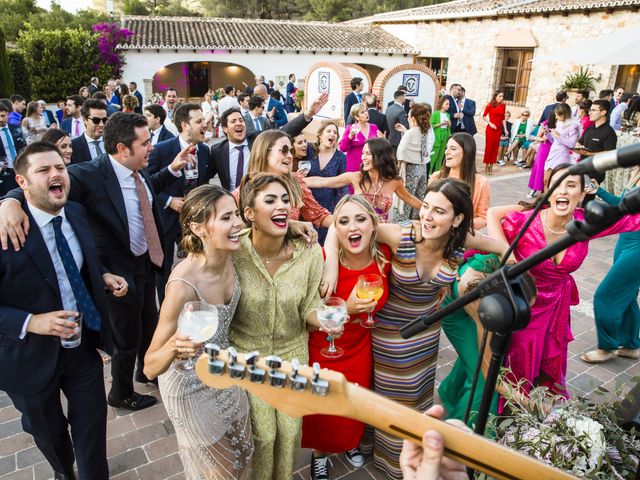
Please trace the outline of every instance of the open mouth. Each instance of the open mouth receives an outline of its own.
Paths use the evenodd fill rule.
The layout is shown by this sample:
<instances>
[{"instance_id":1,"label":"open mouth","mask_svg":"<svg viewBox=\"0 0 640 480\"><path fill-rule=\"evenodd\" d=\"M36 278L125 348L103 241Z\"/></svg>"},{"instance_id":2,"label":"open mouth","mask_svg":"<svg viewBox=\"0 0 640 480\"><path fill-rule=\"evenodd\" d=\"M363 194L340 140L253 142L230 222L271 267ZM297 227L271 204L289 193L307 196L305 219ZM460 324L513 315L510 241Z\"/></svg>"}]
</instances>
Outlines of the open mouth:
<instances>
[{"instance_id":1,"label":"open mouth","mask_svg":"<svg viewBox=\"0 0 640 480\"><path fill-rule=\"evenodd\" d=\"M424 223L423 221L422 225L422 229L424 233L430 233L436 229L437 228L433 225L429 223Z\"/></svg>"},{"instance_id":2,"label":"open mouth","mask_svg":"<svg viewBox=\"0 0 640 480\"><path fill-rule=\"evenodd\" d=\"M556 208L561 211L565 211L569 209L570 203L568 199L564 198L557 198L555 202Z\"/></svg>"},{"instance_id":3,"label":"open mouth","mask_svg":"<svg viewBox=\"0 0 640 480\"><path fill-rule=\"evenodd\" d=\"M64 192L63 183L61 182L55 181L57 182L52 182L49 187L49 191L53 193L54 195L58 196L62 196Z\"/></svg>"},{"instance_id":4,"label":"open mouth","mask_svg":"<svg viewBox=\"0 0 640 480\"><path fill-rule=\"evenodd\" d=\"M288 224L288 215L284 214L278 214L280 215L275 215L271 217L273 223L279 228L287 228Z\"/></svg>"},{"instance_id":5,"label":"open mouth","mask_svg":"<svg viewBox=\"0 0 640 480\"><path fill-rule=\"evenodd\" d=\"M237 242L239 241L240 231L236 231L236 232L229 235L228 234L228 239L232 242Z\"/></svg>"},{"instance_id":6,"label":"open mouth","mask_svg":"<svg viewBox=\"0 0 640 480\"><path fill-rule=\"evenodd\" d=\"M349 243L352 248L356 248L360 246L361 244L362 236L359 234L353 234L348 237L348 239Z\"/></svg>"}]
</instances>

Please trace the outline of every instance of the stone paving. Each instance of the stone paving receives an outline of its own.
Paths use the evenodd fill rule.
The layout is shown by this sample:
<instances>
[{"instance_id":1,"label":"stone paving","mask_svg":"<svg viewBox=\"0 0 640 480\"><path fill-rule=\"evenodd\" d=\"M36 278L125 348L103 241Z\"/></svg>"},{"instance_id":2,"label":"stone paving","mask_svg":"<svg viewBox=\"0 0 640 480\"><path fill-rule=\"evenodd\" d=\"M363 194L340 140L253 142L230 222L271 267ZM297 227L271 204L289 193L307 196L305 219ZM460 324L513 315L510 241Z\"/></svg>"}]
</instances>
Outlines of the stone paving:
<instances>
[{"instance_id":1,"label":"stone paving","mask_svg":"<svg viewBox=\"0 0 640 480\"><path fill-rule=\"evenodd\" d=\"M183 479L182 467L177 451L175 433L161 403L146 410L134 413L108 407L108 455L112 478L120 480L137 479ZM576 338L569 346L569 368L568 379L571 391L575 394L587 394L600 385L613 390L618 382L627 382L634 377L640 375L640 363L631 360L620 358L602 365L590 366L580 361L578 355L585 350L594 346L596 339L593 318L592 297L596 287L610 267L616 238L605 238L592 241L589 257L575 276L580 292L582 303L572 311L572 328ZM35 446L30 436L22 432L19 416L7 395L0 391L0 480L45 479L52 477L51 469ZM492 204L512 203L527 194L528 171L523 172L511 167L506 167L490 179L493 193ZM383 479L383 475L373 467L370 461L362 468L356 470L347 463L343 455L333 455L333 479ZM443 335L438 359L437 380L441 380L450 370L457 356ZM308 479L310 451L302 451L299 456L294 476L296 480ZM158 395L157 389L147 386L138 385L137 391ZM108 391L110 385L109 368L105 367L105 383Z\"/></svg>"}]
</instances>

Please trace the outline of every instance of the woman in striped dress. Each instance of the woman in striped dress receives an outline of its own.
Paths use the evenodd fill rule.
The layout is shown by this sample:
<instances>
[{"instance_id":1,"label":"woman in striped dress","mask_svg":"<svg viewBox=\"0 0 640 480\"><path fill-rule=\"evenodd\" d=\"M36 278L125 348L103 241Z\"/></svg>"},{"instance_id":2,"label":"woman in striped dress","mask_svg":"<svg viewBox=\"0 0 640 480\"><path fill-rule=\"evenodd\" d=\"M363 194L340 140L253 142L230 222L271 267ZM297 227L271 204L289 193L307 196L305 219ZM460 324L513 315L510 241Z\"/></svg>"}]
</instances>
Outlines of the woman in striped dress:
<instances>
[{"instance_id":1,"label":"woman in striped dress","mask_svg":"<svg viewBox=\"0 0 640 480\"><path fill-rule=\"evenodd\" d=\"M438 309L457 274L457 254L463 247L502 253L507 249L506 243L495 241L479 235L473 236L473 208L469 186L460 180L448 178L429 183L420 211L420 221L408 221L401 224L379 224L377 241L388 245L393 251L388 300L377 316L380 323L372 332L372 343L374 362L374 387L377 392L402 404L423 411L432 405L440 330L439 321L418 335L406 340L401 338L399 329L419 316L432 314ZM374 464L394 480L402 478L399 462L402 440L377 430L374 439ZM333 293L338 256L334 231L330 227L325 246L327 261L322 288Z\"/></svg>"}]
</instances>

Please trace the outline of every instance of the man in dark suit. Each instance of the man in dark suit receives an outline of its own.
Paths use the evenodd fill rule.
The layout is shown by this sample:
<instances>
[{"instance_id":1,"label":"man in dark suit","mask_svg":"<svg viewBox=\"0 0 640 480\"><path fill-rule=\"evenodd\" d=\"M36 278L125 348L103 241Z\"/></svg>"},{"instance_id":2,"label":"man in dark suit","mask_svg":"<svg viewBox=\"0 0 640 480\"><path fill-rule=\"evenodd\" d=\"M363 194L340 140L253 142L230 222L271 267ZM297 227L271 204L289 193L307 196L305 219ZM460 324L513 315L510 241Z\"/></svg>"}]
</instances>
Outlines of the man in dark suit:
<instances>
[{"instance_id":1,"label":"man in dark suit","mask_svg":"<svg viewBox=\"0 0 640 480\"><path fill-rule=\"evenodd\" d=\"M276 128L282 128L288 121L288 116L282 103L270 97L267 88L260 84L254 88L254 95L262 97L265 103L265 107L266 117L268 117L269 121L275 124Z\"/></svg>"},{"instance_id":2,"label":"man in dark suit","mask_svg":"<svg viewBox=\"0 0 640 480\"><path fill-rule=\"evenodd\" d=\"M26 146L26 142L23 136L22 129L8 124L8 120L9 110L7 106L0 102L0 159L7 161L5 168L0 174L0 178L2 182L0 185L0 194L3 195L10 190L17 187L14 172L14 161L20 151Z\"/></svg>"},{"instance_id":3,"label":"man in dark suit","mask_svg":"<svg viewBox=\"0 0 640 480\"><path fill-rule=\"evenodd\" d=\"M129 88L130 94L134 95L138 101L138 105L135 107L134 112L137 113L142 114L143 112L142 108L143 104L143 99L142 95L137 88L137 83L133 81L129 83Z\"/></svg>"},{"instance_id":4,"label":"man in dark suit","mask_svg":"<svg viewBox=\"0 0 640 480\"><path fill-rule=\"evenodd\" d=\"M243 116L238 108L233 108L224 112L220 118L220 123L226 136L225 140L211 147L207 178L212 179L218 174L222 187L230 191L235 190L239 184L242 177L247 171L249 163L249 153L254 140L259 135L257 131L247 136L247 130ZM303 114L296 116L289 122L280 129L293 137L301 133L328 101L329 95L325 92L315 100Z\"/></svg>"},{"instance_id":5,"label":"man in dark suit","mask_svg":"<svg viewBox=\"0 0 640 480\"><path fill-rule=\"evenodd\" d=\"M297 90L296 85L295 87L296 77L293 73L289 75L288 80L289 80L286 86L285 95L284 105L287 113L291 113L295 111L295 94Z\"/></svg>"},{"instance_id":6,"label":"man in dark suit","mask_svg":"<svg viewBox=\"0 0 640 480\"><path fill-rule=\"evenodd\" d=\"M398 148L402 135L402 127L408 129L409 127L407 115L404 109L405 96L405 92L401 90L397 90L394 94L394 103L387 107L386 113L389 135L388 139L394 150Z\"/></svg>"},{"instance_id":7,"label":"man in dark suit","mask_svg":"<svg viewBox=\"0 0 640 480\"><path fill-rule=\"evenodd\" d=\"M254 95L249 98L249 112L243 116L247 130L247 136L257 131L258 133L270 129L275 128L275 123L271 123L269 118L263 115L265 108L265 102L261 96Z\"/></svg>"},{"instance_id":8,"label":"man in dark suit","mask_svg":"<svg viewBox=\"0 0 640 480\"><path fill-rule=\"evenodd\" d=\"M450 94L444 97L449 100L449 108L447 112L452 120L451 128L453 133L464 132L474 135L477 133L477 129L474 118L476 111L476 102L465 97L465 89L459 84L452 84L450 88Z\"/></svg>"},{"instance_id":9,"label":"man in dark suit","mask_svg":"<svg viewBox=\"0 0 640 480\"><path fill-rule=\"evenodd\" d=\"M387 136L389 129L387 120L386 115L378 111L377 107L378 105L378 101L376 96L370 93L364 95L364 102L367 106L369 115L369 122L374 124L379 128L377 129Z\"/></svg>"},{"instance_id":10,"label":"man in dark suit","mask_svg":"<svg viewBox=\"0 0 640 480\"><path fill-rule=\"evenodd\" d=\"M85 129L84 134L72 140L72 151L71 162L72 164L90 161L99 157L104 154L104 139L103 141L104 126L107 120L107 107L102 101L95 99L89 99L83 103L81 111Z\"/></svg>"},{"instance_id":11,"label":"man in dark suit","mask_svg":"<svg viewBox=\"0 0 640 480\"><path fill-rule=\"evenodd\" d=\"M78 95L67 97L65 109L67 116L62 120L61 128L73 139L81 136L84 132L84 124L81 117L81 108L84 101L83 97Z\"/></svg>"},{"instance_id":12,"label":"man in dark suit","mask_svg":"<svg viewBox=\"0 0 640 480\"><path fill-rule=\"evenodd\" d=\"M154 147L157 143L174 138L176 136L168 130L164 125L166 118L166 110L161 106L157 104L150 104L144 107L144 115L148 123L151 136L151 142Z\"/></svg>"},{"instance_id":13,"label":"man in dark suit","mask_svg":"<svg viewBox=\"0 0 640 480\"><path fill-rule=\"evenodd\" d=\"M136 357L138 362L137 382L148 382L143 373L144 357L157 323L157 313L155 293L155 273L163 268L162 238L163 230L160 209L155 193L163 190L181 175L181 170L189 159L187 150L182 150L170 166L151 176L144 171L148 163L148 156L153 149L146 120L140 114L119 112L111 117L105 126L105 154L94 161L70 165L68 169L71 180L70 199L81 203L86 209L100 260L109 271L124 277L129 285L128 294L121 298L109 298L108 311L115 349L112 359L112 387L107 400L111 406L134 410L150 407L157 402L155 397L136 393L132 387ZM29 225L25 215L16 223L9 222L3 212L13 210L13 215L20 216L15 203L5 201L0 206L0 223L6 220L5 227L12 237L24 239L23 225ZM16 199L16 189L8 194ZM16 239L14 248L21 247ZM0 240L6 244L6 235Z\"/></svg>"},{"instance_id":14,"label":"man in dark suit","mask_svg":"<svg viewBox=\"0 0 640 480\"><path fill-rule=\"evenodd\" d=\"M47 143L35 142L24 149L15 161L17 180L23 192L21 204L32 227L21 250L0 250L0 363L0 390L5 390L22 416L23 430L33 435L36 444L54 470L54 479L75 479L73 468L75 454L80 479L109 479L106 455L106 405L102 361L95 347L105 348L102 342L103 327L107 326L107 303L105 288L117 296L125 296L128 287L124 278L109 274L99 262L94 241L83 206L67 200L70 182L63 160L56 148ZM78 335L76 321L78 314L82 315L79 344L61 345L71 335ZM68 416L64 414L60 399L61 391L68 400Z\"/></svg>"},{"instance_id":15,"label":"man in dark suit","mask_svg":"<svg viewBox=\"0 0 640 480\"><path fill-rule=\"evenodd\" d=\"M157 292L160 304L164 299L164 292L174 259L174 245L180 240L181 228L179 222L179 217L186 194L192 189L208 182L207 171L207 166L209 159L209 149L204 143L204 134L207 128L203 112L199 104L181 104L174 113L174 121L179 132L179 136L172 139L157 143L149 158L148 173L153 174L170 165L176 156L183 150L191 146L195 148L195 157L198 169L197 177L193 179L187 179L185 175L169 185L157 195L164 227L164 259L163 272L157 275Z\"/></svg>"},{"instance_id":16,"label":"man in dark suit","mask_svg":"<svg viewBox=\"0 0 640 480\"><path fill-rule=\"evenodd\" d=\"M99 83L99 79L96 77L92 77L88 86L88 88L90 96L99 91L101 91Z\"/></svg>"},{"instance_id":17,"label":"man in dark suit","mask_svg":"<svg viewBox=\"0 0 640 480\"><path fill-rule=\"evenodd\" d=\"M401 85L396 89L405 92L405 100L403 106L406 113L408 114L411 106L412 104L412 100L409 100L406 96L408 89L405 85ZM391 106L394 102L395 101L390 101L387 106Z\"/></svg>"},{"instance_id":18,"label":"man in dark suit","mask_svg":"<svg viewBox=\"0 0 640 480\"><path fill-rule=\"evenodd\" d=\"M353 91L345 97L344 104L344 109L343 116L344 114L345 126L349 117L352 106L357 104L362 103L362 92L364 85L362 77L355 77L350 80L350 85Z\"/></svg>"},{"instance_id":19,"label":"man in dark suit","mask_svg":"<svg viewBox=\"0 0 640 480\"><path fill-rule=\"evenodd\" d=\"M43 100L38 100L38 102L43 108L43 116L45 120L46 126L49 127L53 124L57 124L57 121L55 116L53 112L47 109L47 105L45 101Z\"/></svg>"},{"instance_id":20,"label":"man in dark suit","mask_svg":"<svg viewBox=\"0 0 640 480\"><path fill-rule=\"evenodd\" d=\"M539 125L546 121L556 105L558 105L561 103L566 103L568 96L567 92L561 91L556 94L556 102L545 106L538 123Z\"/></svg>"}]
</instances>

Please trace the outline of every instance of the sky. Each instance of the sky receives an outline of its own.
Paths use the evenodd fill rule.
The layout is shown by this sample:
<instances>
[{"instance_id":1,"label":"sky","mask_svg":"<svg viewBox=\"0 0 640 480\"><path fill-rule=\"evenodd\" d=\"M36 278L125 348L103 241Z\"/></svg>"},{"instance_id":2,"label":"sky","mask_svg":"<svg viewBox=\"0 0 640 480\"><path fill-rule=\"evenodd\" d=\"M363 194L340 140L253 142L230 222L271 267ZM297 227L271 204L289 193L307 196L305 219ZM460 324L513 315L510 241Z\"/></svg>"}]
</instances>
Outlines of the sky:
<instances>
[{"instance_id":1,"label":"sky","mask_svg":"<svg viewBox=\"0 0 640 480\"><path fill-rule=\"evenodd\" d=\"M92 3L91 0L58 0L58 3L66 10L72 12L90 7ZM48 9L52 0L37 0L37 5L43 8Z\"/></svg>"}]
</instances>

